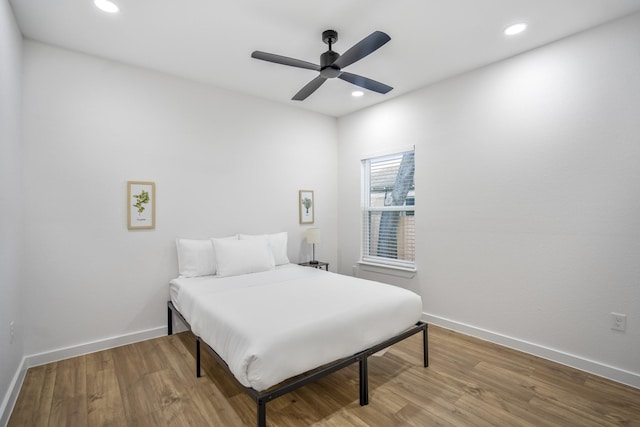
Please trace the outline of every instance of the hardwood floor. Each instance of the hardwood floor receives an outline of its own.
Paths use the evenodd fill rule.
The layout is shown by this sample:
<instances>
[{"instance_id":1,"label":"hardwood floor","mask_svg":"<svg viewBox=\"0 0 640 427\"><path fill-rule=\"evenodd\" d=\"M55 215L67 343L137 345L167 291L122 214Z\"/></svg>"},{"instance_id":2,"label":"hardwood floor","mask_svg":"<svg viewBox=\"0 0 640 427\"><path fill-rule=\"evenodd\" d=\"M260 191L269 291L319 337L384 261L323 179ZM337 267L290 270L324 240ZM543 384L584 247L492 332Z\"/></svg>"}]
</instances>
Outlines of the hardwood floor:
<instances>
[{"instance_id":1,"label":"hardwood floor","mask_svg":"<svg viewBox=\"0 0 640 427\"><path fill-rule=\"evenodd\" d=\"M371 357L369 363L370 401L369 406L359 407L357 363L267 404L267 426L640 426L640 390L625 386L528 355L440 328L429 326L430 368L422 368L421 334L393 346L382 356ZM256 405L224 369L203 350L203 377L195 377L195 341L191 333L181 333L74 358L29 369L8 426L256 426Z\"/></svg>"}]
</instances>

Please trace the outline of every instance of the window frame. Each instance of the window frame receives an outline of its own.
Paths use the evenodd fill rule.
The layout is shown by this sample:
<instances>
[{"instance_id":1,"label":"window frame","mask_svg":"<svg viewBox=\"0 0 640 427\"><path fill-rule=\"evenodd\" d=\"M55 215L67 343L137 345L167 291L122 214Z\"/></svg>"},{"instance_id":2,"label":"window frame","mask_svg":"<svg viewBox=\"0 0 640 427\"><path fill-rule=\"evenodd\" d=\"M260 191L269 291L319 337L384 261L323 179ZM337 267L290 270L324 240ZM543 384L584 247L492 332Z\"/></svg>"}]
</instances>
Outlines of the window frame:
<instances>
[{"instance_id":1,"label":"window frame","mask_svg":"<svg viewBox=\"0 0 640 427\"><path fill-rule=\"evenodd\" d=\"M416 272L415 255L415 223L413 231L414 253L414 260L403 260L370 254L371 244L371 213L398 212L410 213L414 218L416 214L415 197L415 173L413 180L413 204L409 205L405 204L401 206L371 206L371 167L372 161L377 162L411 153L415 154L415 147L402 149L361 157L361 164L362 183L361 192L361 235L360 244L361 250L359 263L361 264L407 271Z\"/></svg>"}]
</instances>

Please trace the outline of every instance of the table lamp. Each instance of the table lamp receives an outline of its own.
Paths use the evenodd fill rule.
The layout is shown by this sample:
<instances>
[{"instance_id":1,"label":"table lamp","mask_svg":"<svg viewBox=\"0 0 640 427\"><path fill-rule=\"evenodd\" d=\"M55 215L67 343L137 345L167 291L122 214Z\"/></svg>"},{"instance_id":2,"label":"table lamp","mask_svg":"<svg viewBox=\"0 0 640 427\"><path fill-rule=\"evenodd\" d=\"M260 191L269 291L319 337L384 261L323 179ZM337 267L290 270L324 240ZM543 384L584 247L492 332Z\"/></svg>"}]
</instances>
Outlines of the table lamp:
<instances>
[{"instance_id":1,"label":"table lamp","mask_svg":"<svg viewBox=\"0 0 640 427\"><path fill-rule=\"evenodd\" d=\"M318 262L315 258L315 245L316 243L320 243L320 232L319 228L311 228L307 230L306 235L306 239L307 243L312 244L312 260L308 263L313 264L318 264Z\"/></svg>"}]
</instances>

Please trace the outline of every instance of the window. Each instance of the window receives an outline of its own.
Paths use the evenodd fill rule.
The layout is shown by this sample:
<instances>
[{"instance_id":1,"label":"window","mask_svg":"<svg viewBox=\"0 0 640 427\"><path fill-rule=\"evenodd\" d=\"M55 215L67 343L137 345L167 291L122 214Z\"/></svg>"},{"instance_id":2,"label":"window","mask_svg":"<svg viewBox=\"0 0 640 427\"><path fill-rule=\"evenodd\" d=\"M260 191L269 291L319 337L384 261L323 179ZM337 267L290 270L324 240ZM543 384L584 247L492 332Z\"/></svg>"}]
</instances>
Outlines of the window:
<instances>
[{"instance_id":1,"label":"window","mask_svg":"<svg viewBox=\"0 0 640 427\"><path fill-rule=\"evenodd\" d=\"M414 182L415 160L414 150L405 152L363 160L363 217L362 262L411 269L415 267L415 187Z\"/></svg>"}]
</instances>

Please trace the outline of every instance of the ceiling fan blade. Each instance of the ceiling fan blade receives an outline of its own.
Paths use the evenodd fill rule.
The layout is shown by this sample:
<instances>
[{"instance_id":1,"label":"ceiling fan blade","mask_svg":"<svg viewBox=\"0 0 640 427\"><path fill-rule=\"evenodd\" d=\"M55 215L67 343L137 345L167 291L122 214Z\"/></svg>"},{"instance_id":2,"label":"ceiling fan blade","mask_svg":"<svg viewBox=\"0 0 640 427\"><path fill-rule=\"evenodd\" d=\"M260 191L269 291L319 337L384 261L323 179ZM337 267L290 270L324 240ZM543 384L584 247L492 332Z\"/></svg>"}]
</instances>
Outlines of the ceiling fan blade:
<instances>
[{"instance_id":1,"label":"ceiling fan blade","mask_svg":"<svg viewBox=\"0 0 640 427\"><path fill-rule=\"evenodd\" d=\"M319 88L327 79L320 75L312 80L301 89L291 100L296 100L301 101L305 99Z\"/></svg>"},{"instance_id":2,"label":"ceiling fan blade","mask_svg":"<svg viewBox=\"0 0 640 427\"><path fill-rule=\"evenodd\" d=\"M320 66L309 62L296 59L274 54L259 51L255 51L250 55L254 58L266 61L280 64L290 66L307 69L318 71L320 71Z\"/></svg>"},{"instance_id":3,"label":"ceiling fan blade","mask_svg":"<svg viewBox=\"0 0 640 427\"><path fill-rule=\"evenodd\" d=\"M333 64L341 68L343 68L363 58L381 47L391 39L386 33L379 31L375 31L353 46L338 58Z\"/></svg>"},{"instance_id":4,"label":"ceiling fan blade","mask_svg":"<svg viewBox=\"0 0 640 427\"><path fill-rule=\"evenodd\" d=\"M341 79L366 89L376 92L385 94L394 88L387 85L365 77L358 75L346 72L342 72L338 77Z\"/></svg>"}]
</instances>

